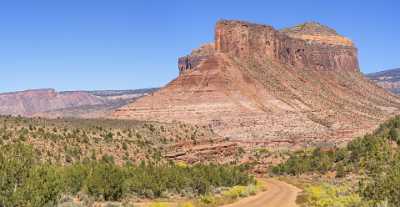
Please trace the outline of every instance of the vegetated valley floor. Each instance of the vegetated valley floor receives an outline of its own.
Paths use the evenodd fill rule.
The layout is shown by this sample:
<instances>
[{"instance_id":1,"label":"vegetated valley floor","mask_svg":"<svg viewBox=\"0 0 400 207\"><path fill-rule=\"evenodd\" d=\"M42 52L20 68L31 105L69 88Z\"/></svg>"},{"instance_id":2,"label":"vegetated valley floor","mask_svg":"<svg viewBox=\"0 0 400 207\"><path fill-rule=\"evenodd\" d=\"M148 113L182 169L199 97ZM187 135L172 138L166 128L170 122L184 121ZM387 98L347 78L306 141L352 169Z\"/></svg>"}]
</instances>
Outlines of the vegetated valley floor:
<instances>
[{"instance_id":1,"label":"vegetated valley floor","mask_svg":"<svg viewBox=\"0 0 400 207\"><path fill-rule=\"evenodd\" d=\"M222 138L213 133L210 128L179 123L165 123L141 121L125 120L91 119L56 119L28 118L5 116L0 116L0 144L14 143L20 141L32 145L43 160L53 163L57 163L66 164L87 159L91 160L96 159L98 160L105 156L110 156L118 164L123 164L128 162L137 163L143 160L150 160L169 159L191 163L202 161L212 161L231 162L235 157L238 149L236 145L228 142Z\"/></svg>"}]
</instances>

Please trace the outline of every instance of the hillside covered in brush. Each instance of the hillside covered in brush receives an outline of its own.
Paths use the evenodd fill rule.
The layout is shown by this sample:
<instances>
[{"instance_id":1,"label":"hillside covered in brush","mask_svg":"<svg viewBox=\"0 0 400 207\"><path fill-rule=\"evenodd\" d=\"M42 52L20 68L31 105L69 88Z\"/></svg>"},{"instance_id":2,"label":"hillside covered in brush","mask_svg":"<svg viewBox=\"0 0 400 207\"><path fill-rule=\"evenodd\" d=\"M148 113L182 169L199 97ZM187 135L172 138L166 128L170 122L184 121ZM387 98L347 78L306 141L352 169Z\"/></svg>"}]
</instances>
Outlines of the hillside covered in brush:
<instances>
[{"instance_id":1,"label":"hillside covered in brush","mask_svg":"<svg viewBox=\"0 0 400 207\"><path fill-rule=\"evenodd\" d=\"M400 117L398 116L380 125L376 131L370 134L357 138L350 142L344 147L320 147L313 149L304 149L293 153L287 161L272 168L273 174L315 177L327 175L331 178L327 180L337 186L337 190L331 187L330 192L337 191L347 185L351 185L347 192L338 192L336 200L327 201L334 198L328 196L315 201L321 203L321 205L309 205L311 206L320 207L324 201L330 203L330 206L338 205L346 199L346 195L353 194L361 199L352 200L359 202L340 206L385 206L394 207L400 205L400 147ZM316 196L317 192L308 191L308 196ZM330 191L325 186L323 190ZM332 175L336 176L332 180ZM319 181L320 185L324 181Z\"/></svg>"},{"instance_id":2,"label":"hillside covered in brush","mask_svg":"<svg viewBox=\"0 0 400 207\"><path fill-rule=\"evenodd\" d=\"M59 119L25 118L20 117L0 116L0 144L2 145L19 142L32 145L34 149L42 160L52 163L65 164L87 160L99 160L103 158L108 158L113 159L115 163L121 164L128 163L138 163L143 160L180 160L192 163L203 161L211 161L222 160L226 162L233 161L237 148L236 144L230 143L213 133L211 129L207 127L194 126L182 123L167 123L139 121L110 120L102 119Z\"/></svg>"}]
</instances>

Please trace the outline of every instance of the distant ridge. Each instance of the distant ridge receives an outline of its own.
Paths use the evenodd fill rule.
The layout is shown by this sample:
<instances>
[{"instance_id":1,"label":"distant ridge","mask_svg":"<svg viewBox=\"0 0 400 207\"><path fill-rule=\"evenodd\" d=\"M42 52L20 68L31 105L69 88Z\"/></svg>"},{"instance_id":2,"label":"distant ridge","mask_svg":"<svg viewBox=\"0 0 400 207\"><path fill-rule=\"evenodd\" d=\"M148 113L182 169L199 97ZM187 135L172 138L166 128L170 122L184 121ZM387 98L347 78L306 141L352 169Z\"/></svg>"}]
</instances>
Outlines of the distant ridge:
<instances>
[{"instance_id":1,"label":"distant ridge","mask_svg":"<svg viewBox=\"0 0 400 207\"><path fill-rule=\"evenodd\" d=\"M397 69L393 69L385 70L373 73L366 74L366 76L370 79L374 81L380 86L391 92L395 93L396 94L400 94L400 68L395 68Z\"/></svg>"},{"instance_id":2,"label":"distant ridge","mask_svg":"<svg viewBox=\"0 0 400 207\"><path fill-rule=\"evenodd\" d=\"M31 89L22 91L12 92L0 93L0 115L7 115L34 116L40 116L53 118L58 117L91 117L89 118L105 116L113 110L131 102L139 97L152 93L158 89L156 88L129 90L109 90L87 91L65 91L57 92L55 89L48 88L44 89Z\"/></svg>"}]
</instances>

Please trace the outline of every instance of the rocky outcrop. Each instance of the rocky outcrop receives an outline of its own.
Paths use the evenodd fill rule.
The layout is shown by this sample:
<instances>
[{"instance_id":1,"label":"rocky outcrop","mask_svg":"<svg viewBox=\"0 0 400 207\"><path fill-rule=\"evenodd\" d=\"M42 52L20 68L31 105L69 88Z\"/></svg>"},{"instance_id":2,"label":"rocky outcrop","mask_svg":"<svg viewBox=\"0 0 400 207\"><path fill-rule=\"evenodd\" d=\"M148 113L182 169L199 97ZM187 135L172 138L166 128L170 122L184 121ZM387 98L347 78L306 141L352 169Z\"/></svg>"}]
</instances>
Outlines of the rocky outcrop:
<instances>
[{"instance_id":1,"label":"rocky outcrop","mask_svg":"<svg viewBox=\"0 0 400 207\"><path fill-rule=\"evenodd\" d=\"M338 143L349 140L353 137L370 131L381 121L397 113L400 107L400 100L364 78L359 71L357 56L357 50L351 41L339 35L333 30L316 23L308 23L279 31L270 26L256 24L240 21L231 21L223 20L216 24L214 48L209 44L196 50L191 55L178 59L180 75L159 91L150 96L144 97L131 104L116 110L112 117L127 119L170 121L178 120L196 124L209 125L219 134L248 145L259 144L271 146L307 145L328 140Z\"/></svg>"},{"instance_id":2,"label":"rocky outcrop","mask_svg":"<svg viewBox=\"0 0 400 207\"><path fill-rule=\"evenodd\" d=\"M237 143L231 142L228 140L214 138L216 139L204 140L195 144L192 142L180 143L167 146L167 153L163 156L167 159L177 161L183 161L187 163L199 163L210 162L229 163L234 161L237 156L239 152L239 147Z\"/></svg>"},{"instance_id":3,"label":"rocky outcrop","mask_svg":"<svg viewBox=\"0 0 400 207\"><path fill-rule=\"evenodd\" d=\"M214 45L213 43L209 43L202 46L198 49L193 51L190 55L185 56L178 59L178 66L180 74L186 72L195 68L203 61L207 59L211 55L215 53Z\"/></svg>"}]
</instances>

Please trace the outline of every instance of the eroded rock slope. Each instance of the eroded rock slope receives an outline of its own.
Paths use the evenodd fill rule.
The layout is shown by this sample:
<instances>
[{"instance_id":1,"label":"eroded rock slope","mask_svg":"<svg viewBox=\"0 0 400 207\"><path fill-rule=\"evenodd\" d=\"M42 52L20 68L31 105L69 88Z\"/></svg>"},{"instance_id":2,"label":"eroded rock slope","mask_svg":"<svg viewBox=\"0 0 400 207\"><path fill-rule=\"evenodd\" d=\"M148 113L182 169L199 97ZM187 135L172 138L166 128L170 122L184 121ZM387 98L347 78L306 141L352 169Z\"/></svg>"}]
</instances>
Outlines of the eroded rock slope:
<instances>
[{"instance_id":1,"label":"eroded rock slope","mask_svg":"<svg viewBox=\"0 0 400 207\"><path fill-rule=\"evenodd\" d=\"M159 91L115 111L113 115L115 118L166 121L170 122L176 120L197 124L210 125L218 134L245 143L255 143L274 146L284 144L310 144L322 141L342 142L371 130L380 122L398 112L400 100L365 78L360 72L357 56L357 49L350 40L337 34L334 30L317 23L307 23L283 30L277 30L269 26L240 21L223 20L216 23L215 42L204 45L187 56L180 58L178 62L179 76Z\"/></svg>"}]
</instances>

